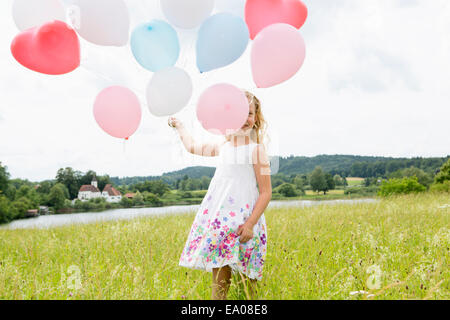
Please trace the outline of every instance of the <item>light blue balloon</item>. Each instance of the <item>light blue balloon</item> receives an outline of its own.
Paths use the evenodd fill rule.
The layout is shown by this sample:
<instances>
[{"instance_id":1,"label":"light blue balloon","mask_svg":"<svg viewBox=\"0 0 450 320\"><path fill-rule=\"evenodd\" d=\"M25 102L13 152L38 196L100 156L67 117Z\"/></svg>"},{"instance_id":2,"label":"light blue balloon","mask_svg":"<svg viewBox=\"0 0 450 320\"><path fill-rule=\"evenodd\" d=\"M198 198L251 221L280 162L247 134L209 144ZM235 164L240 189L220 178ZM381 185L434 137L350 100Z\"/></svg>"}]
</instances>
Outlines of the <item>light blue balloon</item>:
<instances>
[{"instance_id":1,"label":"light blue balloon","mask_svg":"<svg viewBox=\"0 0 450 320\"><path fill-rule=\"evenodd\" d=\"M205 72L229 65L238 59L245 51L249 41L249 30L244 20L238 16L228 13L218 13L205 20L199 29L196 47L197 53L197 65L200 72Z\"/></svg>"},{"instance_id":2,"label":"light blue balloon","mask_svg":"<svg viewBox=\"0 0 450 320\"><path fill-rule=\"evenodd\" d=\"M178 36L176 30L169 24L167 22L155 19L147 23L143 23L137 26L133 31L131 35L130 44L132 52L135 58L140 65L149 70L155 72L165 68L174 66L178 59L180 51L180 46Z\"/></svg>"}]
</instances>

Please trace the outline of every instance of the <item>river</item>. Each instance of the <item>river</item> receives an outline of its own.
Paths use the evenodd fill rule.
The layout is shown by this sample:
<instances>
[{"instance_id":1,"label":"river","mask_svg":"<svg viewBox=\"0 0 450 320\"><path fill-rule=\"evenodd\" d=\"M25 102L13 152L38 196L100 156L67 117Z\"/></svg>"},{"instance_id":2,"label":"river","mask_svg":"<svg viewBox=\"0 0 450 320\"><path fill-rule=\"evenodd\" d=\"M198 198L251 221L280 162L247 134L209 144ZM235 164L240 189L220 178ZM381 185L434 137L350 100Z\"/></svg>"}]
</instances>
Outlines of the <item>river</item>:
<instances>
[{"instance_id":1,"label":"river","mask_svg":"<svg viewBox=\"0 0 450 320\"><path fill-rule=\"evenodd\" d=\"M114 220L126 220L139 217L154 216L173 214L187 214L196 212L200 205L184 205L180 206L169 206L163 207L141 208L113 209L100 212L92 212L65 214L45 215L33 218L15 220L0 227L0 229L22 229L37 228L42 229L72 224L81 224ZM357 199L355 200L327 200L321 201L299 200L284 200L280 201L274 200L269 203L268 208L279 207L307 207L317 205L349 204L364 203L370 203L378 201L374 199Z\"/></svg>"}]
</instances>

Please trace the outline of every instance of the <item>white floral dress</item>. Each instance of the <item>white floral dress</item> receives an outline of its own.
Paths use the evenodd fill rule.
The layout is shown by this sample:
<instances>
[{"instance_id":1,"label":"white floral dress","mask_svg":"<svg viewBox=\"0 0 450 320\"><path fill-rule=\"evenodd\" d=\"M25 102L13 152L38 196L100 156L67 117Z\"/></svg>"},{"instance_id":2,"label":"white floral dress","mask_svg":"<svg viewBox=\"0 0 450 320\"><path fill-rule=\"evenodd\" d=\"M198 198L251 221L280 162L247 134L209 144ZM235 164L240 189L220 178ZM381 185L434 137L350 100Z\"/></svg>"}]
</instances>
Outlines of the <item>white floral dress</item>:
<instances>
[{"instance_id":1,"label":"white floral dress","mask_svg":"<svg viewBox=\"0 0 450 320\"><path fill-rule=\"evenodd\" d=\"M263 265L266 257L267 237L267 229L264 214L260 217L253 230L254 237L246 243L240 243L239 238L236 233L238 229L250 216L259 195L256 179L252 162L252 153L257 144L252 143L235 147L231 142L226 142L220 149L217 167L207 192L194 219L189 235L179 261L179 265L195 269L201 269L212 273L212 268L217 268L229 265L234 273L240 272L252 279L261 280Z\"/></svg>"}]
</instances>

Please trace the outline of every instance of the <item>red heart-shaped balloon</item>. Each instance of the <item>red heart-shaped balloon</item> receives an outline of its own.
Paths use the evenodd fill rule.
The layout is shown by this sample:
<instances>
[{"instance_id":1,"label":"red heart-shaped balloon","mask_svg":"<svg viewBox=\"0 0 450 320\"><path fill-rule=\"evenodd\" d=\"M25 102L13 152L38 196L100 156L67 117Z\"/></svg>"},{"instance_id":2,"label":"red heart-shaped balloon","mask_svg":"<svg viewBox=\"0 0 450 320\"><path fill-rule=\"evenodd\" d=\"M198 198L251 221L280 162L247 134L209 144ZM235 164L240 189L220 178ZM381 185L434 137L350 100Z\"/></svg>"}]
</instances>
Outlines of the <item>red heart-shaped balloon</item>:
<instances>
[{"instance_id":1,"label":"red heart-shaped balloon","mask_svg":"<svg viewBox=\"0 0 450 320\"><path fill-rule=\"evenodd\" d=\"M264 28L272 24L281 23L289 24L298 29L305 23L308 14L307 7L299 0L247 0L245 7L245 19L250 32L250 38L253 40L258 33Z\"/></svg>"},{"instance_id":2,"label":"red heart-shaped balloon","mask_svg":"<svg viewBox=\"0 0 450 320\"><path fill-rule=\"evenodd\" d=\"M33 28L23 31L14 38L11 45L11 51L15 59L21 64L27 68L42 73L52 75L56 75L68 73L76 69L80 64L80 45L78 37L75 31L68 25L61 21L55 20Z\"/></svg>"}]
</instances>

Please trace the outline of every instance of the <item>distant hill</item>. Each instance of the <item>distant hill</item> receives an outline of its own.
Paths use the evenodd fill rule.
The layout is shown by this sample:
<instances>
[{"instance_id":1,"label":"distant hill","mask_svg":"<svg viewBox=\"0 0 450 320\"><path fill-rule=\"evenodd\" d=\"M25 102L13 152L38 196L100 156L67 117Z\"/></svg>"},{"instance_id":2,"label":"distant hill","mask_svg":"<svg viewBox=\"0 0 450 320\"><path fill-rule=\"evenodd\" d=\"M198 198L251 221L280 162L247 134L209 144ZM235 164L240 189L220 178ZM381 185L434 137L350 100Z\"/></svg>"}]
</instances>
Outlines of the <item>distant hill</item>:
<instances>
[{"instance_id":1,"label":"distant hill","mask_svg":"<svg viewBox=\"0 0 450 320\"><path fill-rule=\"evenodd\" d=\"M321 166L324 171L333 174L338 174L346 177L350 176L361 177L374 177L385 176L387 173L414 166L434 175L450 156L439 158L421 158L423 157L409 158L375 157L369 156L341 155L319 155L312 157L292 156L279 158L279 169L277 174L281 174L287 176L299 174L307 174L313 171L316 166ZM125 178L112 177L111 180L115 185L128 185L149 180L157 180L161 179L171 185L186 176L192 179L198 179L204 176L211 178L215 171L215 167L195 166L171 172L165 173L159 176L135 177L123 177Z\"/></svg>"},{"instance_id":2,"label":"distant hill","mask_svg":"<svg viewBox=\"0 0 450 320\"><path fill-rule=\"evenodd\" d=\"M148 176L126 177L123 178L115 177L110 178L112 183L119 185L129 185L150 180L162 180L172 185L174 181L183 179L184 176L194 179L198 179L203 176L212 177L215 171L215 167L197 166L189 167L179 170L171 172L165 173L159 176Z\"/></svg>"},{"instance_id":3,"label":"distant hill","mask_svg":"<svg viewBox=\"0 0 450 320\"><path fill-rule=\"evenodd\" d=\"M292 156L285 158L280 158L279 172L287 175L298 174L304 174L312 172L316 166L321 166L323 170L332 174L338 174L342 176L371 177L384 176L386 173L413 166L421 169L427 172L434 174L450 156L439 158L420 158L422 157L410 158L376 157L368 156L342 155L319 155L314 157L306 157Z\"/></svg>"}]
</instances>

